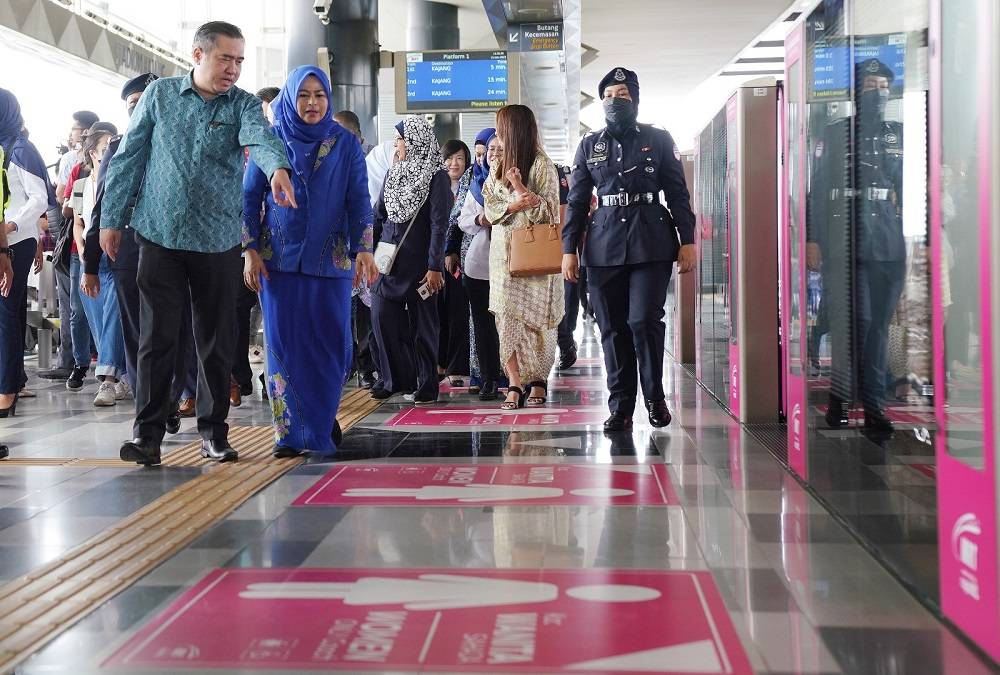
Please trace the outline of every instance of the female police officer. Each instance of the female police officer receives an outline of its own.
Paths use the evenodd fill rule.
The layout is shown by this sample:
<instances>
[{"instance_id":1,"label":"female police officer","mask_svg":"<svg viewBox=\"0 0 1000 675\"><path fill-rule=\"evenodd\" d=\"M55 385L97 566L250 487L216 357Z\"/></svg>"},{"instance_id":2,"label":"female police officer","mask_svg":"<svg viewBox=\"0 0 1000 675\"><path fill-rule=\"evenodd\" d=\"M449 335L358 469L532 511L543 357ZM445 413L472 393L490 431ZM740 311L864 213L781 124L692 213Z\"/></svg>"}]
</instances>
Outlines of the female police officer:
<instances>
[{"instance_id":1,"label":"female police officer","mask_svg":"<svg viewBox=\"0 0 1000 675\"><path fill-rule=\"evenodd\" d=\"M608 380L610 417L604 422L604 431L626 431L631 428L639 378L652 426L665 427L671 420L662 384L665 333L664 306L673 262L677 260L680 274L693 270L696 258L694 242L695 223L678 150L669 132L636 122L640 88L635 72L618 67L609 72L599 83L608 128L587 135L581 142L575 158L563 237L563 276L570 281L577 281L580 263L577 252L586 229L582 263L587 269L591 301L601 333ZM596 186L599 204L591 225L586 227L592 192ZM659 192L663 191L669 211L660 204Z\"/></svg>"}]
</instances>

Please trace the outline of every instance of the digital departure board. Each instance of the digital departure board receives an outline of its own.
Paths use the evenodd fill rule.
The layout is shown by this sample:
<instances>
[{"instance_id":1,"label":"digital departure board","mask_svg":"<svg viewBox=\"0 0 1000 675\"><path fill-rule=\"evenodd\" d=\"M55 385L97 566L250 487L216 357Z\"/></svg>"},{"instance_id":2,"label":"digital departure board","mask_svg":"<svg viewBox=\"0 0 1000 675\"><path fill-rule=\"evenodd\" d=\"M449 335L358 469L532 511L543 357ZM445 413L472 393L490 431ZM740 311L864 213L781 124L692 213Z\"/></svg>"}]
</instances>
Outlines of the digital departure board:
<instances>
[{"instance_id":1,"label":"digital departure board","mask_svg":"<svg viewBox=\"0 0 1000 675\"><path fill-rule=\"evenodd\" d=\"M445 51L401 52L396 55L396 113L470 112L496 110L509 103L511 88L511 70L506 51Z\"/></svg>"},{"instance_id":2,"label":"digital departure board","mask_svg":"<svg viewBox=\"0 0 1000 675\"><path fill-rule=\"evenodd\" d=\"M852 77L857 77L852 71L855 66L873 58L880 60L895 74L890 92L893 97L903 96L904 84L907 35L903 34L882 34L878 35L855 36L851 38L839 37L817 40L812 47L813 78L810 93L810 101L851 100Z\"/></svg>"}]
</instances>

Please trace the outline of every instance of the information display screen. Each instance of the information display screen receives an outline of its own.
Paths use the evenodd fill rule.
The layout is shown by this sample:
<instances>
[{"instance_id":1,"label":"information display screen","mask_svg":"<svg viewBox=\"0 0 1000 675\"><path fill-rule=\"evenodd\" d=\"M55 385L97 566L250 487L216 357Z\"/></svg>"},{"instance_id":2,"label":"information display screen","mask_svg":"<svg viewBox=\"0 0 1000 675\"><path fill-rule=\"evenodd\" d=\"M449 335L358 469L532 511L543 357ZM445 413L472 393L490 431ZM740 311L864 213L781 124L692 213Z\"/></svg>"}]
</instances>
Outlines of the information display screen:
<instances>
[{"instance_id":1,"label":"information display screen","mask_svg":"<svg viewBox=\"0 0 1000 675\"><path fill-rule=\"evenodd\" d=\"M507 52L503 51L457 51L405 52L397 56L397 113L465 112L497 110L508 103L510 91L510 74ZM402 70L405 99L400 96L400 70Z\"/></svg>"},{"instance_id":2,"label":"information display screen","mask_svg":"<svg viewBox=\"0 0 1000 675\"><path fill-rule=\"evenodd\" d=\"M903 34L855 36L849 43L848 38L831 38L815 41L812 50L813 77L810 95L810 101L835 100L847 100L851 99L852 71L855 66L873 58L877 59L893 71L894 77L891 87L891 96L896 97L903 95L904 85L907 35Z\"/></svg>"}]
</instances>

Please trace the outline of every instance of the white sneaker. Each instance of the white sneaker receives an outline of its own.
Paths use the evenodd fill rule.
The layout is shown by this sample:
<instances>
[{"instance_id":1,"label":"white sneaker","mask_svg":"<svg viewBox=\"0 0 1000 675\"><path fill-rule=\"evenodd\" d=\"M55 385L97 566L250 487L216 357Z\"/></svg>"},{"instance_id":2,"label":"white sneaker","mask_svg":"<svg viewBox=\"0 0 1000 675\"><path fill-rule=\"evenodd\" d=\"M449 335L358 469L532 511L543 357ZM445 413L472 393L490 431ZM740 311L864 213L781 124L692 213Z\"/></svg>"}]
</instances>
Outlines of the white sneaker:
<instances>
[{"instance_id":1,"label":"white sneaker","mask_svg":"<svg viewBox=\"0 0 1000 675\"><path fill-rule=\"evenodd\" d=\"M408 394L404 394L403 397L404 401L414 403L416 395L413 393Z\"/></svg>"},{"instance_id":2,"label":"white sneaker","mask_svg":"<svg viewBox=\"0 0 1000 675\"><path fill-rule=\"evenodd\" d=\"M100 384L94 400L94 405L98 407L107 407L114 406L116 402L116 384L109 381L103 381Z\"/></svg>"},{"instance_id":3,"label":"white sneaker","mask_svg":"<svg viewBox=\"0 0 1000 675\"><path fill-rule=\"evenodd\" d=\"M134 397L128 383L123 380L119 380L115 385L115 401L126 400L132 400Z\"/></svg>"}]
</instances>

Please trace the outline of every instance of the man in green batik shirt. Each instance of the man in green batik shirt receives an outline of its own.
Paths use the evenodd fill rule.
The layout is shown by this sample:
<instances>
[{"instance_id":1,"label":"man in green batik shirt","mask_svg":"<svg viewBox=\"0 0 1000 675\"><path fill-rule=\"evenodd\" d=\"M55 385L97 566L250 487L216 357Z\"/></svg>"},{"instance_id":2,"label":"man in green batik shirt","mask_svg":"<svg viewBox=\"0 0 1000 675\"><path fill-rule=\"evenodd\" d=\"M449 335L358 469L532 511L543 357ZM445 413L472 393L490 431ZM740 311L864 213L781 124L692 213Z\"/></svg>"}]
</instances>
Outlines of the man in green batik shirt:
<instances>
[{"instance_id":1,"label":"man in green batik shirt","mask_svg":"<svg viewBox=\"0 0 1000 675\"><path fill-rule=\"evenodd\" d=\"M140 338L136 380L136 414L133 439L121 445L120 459L146 465L159 465L161 444L170 407L170 387L182 313L192 311L197 353L200 360L197 416L203 456L218 461L235 461L237 454L228 441L229 384L235 341L237 283L242 265L240 253L243 147L268 176L276 203L296 207L284 145L271 132L255 96L234 86L244 61L244 39L238 27L224 22L210 22L200 27L193 38L193 72L181 77L161 78L148 87L139 102L118 151L109 165L101 222L101 249L114 260L125 223L129 221L126 207L136 199L130 222L139 244Z\"/></svg>"}]
</instances>

